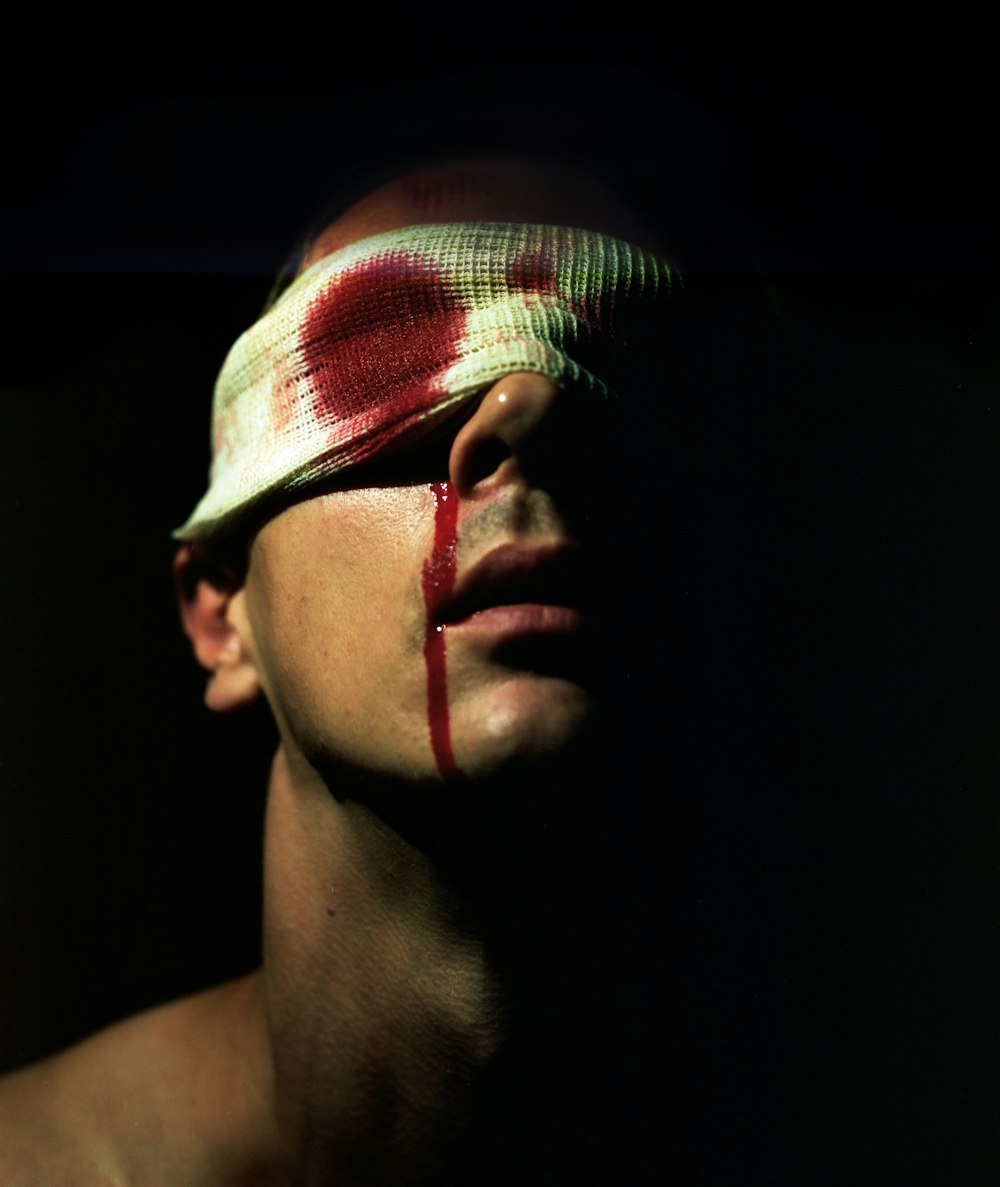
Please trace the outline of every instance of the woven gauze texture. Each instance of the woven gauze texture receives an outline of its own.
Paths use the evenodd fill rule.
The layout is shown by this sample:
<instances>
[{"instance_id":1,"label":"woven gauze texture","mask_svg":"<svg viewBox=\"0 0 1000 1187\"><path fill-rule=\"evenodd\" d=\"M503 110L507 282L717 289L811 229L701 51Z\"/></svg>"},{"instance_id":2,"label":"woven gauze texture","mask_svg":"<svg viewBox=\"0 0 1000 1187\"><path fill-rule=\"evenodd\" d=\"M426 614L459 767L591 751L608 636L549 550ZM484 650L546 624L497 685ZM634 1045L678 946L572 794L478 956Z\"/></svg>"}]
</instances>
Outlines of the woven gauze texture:
<instances>
[{"instance_id":1,"label":"woven gauze texture","mask_svg":"<svg viewBox=\"0 0 1000 1187\"><path fill-rule=\"evenodd\" d=\"M173 534L180 540L223 535L267 500L317 484L356 464L405 445L510 371L542 372L562 388L608 394L607 385L584 365L598 340L626 344L629 313L667 286L670 268L652 253L599 233L560 227L522 224L466 223L406 227L362 240L327 256L303 273L230 351L215 388L212 433L213 457L208 491L186 523Z\"/></svg>"}]
</instances>

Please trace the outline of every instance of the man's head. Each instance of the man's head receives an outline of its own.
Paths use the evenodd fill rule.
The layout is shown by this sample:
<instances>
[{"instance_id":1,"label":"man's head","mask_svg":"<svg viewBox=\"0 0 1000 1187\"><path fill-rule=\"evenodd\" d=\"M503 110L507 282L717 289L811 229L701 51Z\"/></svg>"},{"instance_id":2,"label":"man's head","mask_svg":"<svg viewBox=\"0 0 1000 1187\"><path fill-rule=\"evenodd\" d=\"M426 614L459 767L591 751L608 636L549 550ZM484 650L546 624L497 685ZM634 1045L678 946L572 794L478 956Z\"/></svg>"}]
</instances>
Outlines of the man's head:
<instances>
[{"instance_id":1,"label":"man's head","mask_svg":"<svg viewBox=\"0 0 1000 1187\"><path fill-rule=\"evenodd\" d=\"M591 176L528 163L483 161L423 170L378 188L325 227L304 252L299 290L306 312L330 333L326 292L342 298L357 270L334 272L354 246L396 232L406 261L393 264L383 303L391 298L391 331L364 335L338 357L340 370L350 369L350 348L365 352L363 375L419 375L417 399L410 378L401 399L385 399L380 442L282 489L271 485L219 499L213 513L227 526L244 513L252 526L245 580L207 562L213 543L194 540L179 552L185 623L201 662L213 672L205 698L213 709L233 709L263 691L275 715L287 757L305 769L337 763L405 779L486 775L508 764L558 751L576 736L593 706L586 670L592 627L587 575L603 542L590 538L605 492L600 465L608 411L602 383L572 355L590 357L611 327L614 300L627 307L636 266L662 276L652 258L623 244L607 248L603 236L642 241L646 237L631 210ZM431 292L431 313L409 293L427 294L430 268L407 240L433 244L440 226L453 227L475 291L468 307L447 307L447 288ZM420 372L433 333L467 341L474 318L482 341L501 351L454 396L440 399L465 361L450 356L428 376ZM584 261L586 279L561 288L553 260L581 272L573 252ZM551 231L528 258L525 245L539 228L576 227L600 236ZM297 397L311 383L315 368L284 383ZM356 321L380 290L369 285L348 320ZM484 224L531 225L531 231L476 230ZM411 417L399 432L398 407ZM188 534L202 530L194 516Z\"/></svg>"}]
</instances>

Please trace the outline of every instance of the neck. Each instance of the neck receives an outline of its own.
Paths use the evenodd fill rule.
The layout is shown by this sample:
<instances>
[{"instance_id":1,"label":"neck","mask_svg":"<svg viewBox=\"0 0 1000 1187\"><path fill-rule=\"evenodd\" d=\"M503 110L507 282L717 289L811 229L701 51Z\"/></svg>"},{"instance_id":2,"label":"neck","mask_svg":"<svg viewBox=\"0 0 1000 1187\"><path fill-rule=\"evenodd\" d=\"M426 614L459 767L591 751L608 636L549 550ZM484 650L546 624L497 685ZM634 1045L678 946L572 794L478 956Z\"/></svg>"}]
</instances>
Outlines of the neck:
<instances>
[{"instance_id":1,"label":"neck","mask_svg":"<svg viewBox=\"0 0 1000 1187\"><path fill-rule=\"evenodd\" d=\"M628 942L635 928L622 920L621 863L608 810L592 768L544 770L458 789L403 787L291 765L279 750L270 783L265 872L265 986L282 1122L306 1170L303 1182L450 1182L445 1166L463 1164L471 1142L494 1150L509 1140L509 1126L573 1111L573 1064L593 1075L595 1018L607 1019L607 997L616 981L614 949ZM609 888L609 869L620 884Z\"/></svg>"},{"instance_id":2,"label":"neck","mask_svg":"<svg viewBox=\"0 0 1000 1187\"><path fill-rule=\"evenodd\" d=\"M465 906L431 860L355 799L336 799L316 772L295 771L279 750L269 789L265 867L265 983L282 1125L298 1149L307 1182L352 1181L406 1182L403 1167L436 1166L461 1131L464 1089L478 1068L485 1065L499 1043L499 992L482 942L471 926Z\"/></svg>"}]
</instances>

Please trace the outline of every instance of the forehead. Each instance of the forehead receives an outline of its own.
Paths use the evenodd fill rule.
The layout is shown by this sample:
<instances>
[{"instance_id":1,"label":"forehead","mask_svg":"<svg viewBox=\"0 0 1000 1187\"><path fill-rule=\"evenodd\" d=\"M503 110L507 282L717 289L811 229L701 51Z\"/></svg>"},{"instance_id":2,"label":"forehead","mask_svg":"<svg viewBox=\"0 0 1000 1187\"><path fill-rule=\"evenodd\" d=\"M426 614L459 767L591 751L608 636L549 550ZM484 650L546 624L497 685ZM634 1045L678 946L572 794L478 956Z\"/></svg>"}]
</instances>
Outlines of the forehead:
<instances>
[{"instance_id":1,"label":"forehead","mask_svg":"<svg viewBox=\"0 0 1000 1187\"><path fill-rule=\"evenodd\" d=\"M328 255L369 236L417 224L456 222L509 222L572 226L603 232L642 245L652 240L649 229L625 200L602 179L580 166L543 161L483 159L432 167L406 174L374 189L329 223L309 244L300 264L300 272Z\"/></svg>"}]
</instances>

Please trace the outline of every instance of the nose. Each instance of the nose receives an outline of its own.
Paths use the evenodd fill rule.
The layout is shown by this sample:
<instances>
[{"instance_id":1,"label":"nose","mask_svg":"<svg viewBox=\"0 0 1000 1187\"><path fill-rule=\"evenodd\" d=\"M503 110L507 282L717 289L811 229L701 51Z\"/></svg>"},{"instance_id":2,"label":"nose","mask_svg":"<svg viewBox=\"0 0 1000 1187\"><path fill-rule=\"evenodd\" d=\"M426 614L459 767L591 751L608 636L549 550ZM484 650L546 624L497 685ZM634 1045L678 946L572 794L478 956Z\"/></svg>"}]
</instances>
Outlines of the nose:
<instances>
[{"instance_id":1,"label":"nose","mask_svg":"<svg viewBox=\"0 0 1000 1187\"><path fill-rule=\"evenodd\" d=\"M539 451L543 426L551 420L553 408L560 396L559 390L549 377L529 372L517 372L506 376L492 385L481 398L477 409L456 435L449 455L449 472L452 485L460 497L468 497L495 481L512 481L518 478L527 478L533 457Z\"/></svg>"}]
</instances>

